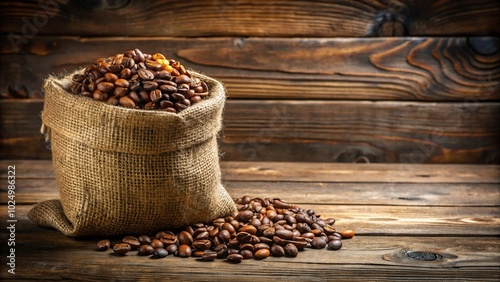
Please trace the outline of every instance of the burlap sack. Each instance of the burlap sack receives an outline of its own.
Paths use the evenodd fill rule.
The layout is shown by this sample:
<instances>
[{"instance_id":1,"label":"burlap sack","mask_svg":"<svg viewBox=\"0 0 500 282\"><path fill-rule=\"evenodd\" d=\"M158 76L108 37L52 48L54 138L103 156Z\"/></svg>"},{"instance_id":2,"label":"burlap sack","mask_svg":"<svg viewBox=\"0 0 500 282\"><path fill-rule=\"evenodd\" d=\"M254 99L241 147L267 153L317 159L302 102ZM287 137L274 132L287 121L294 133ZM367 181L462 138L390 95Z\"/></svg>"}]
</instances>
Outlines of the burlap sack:
<instances>
[{"instance_id":1,"label":"burlap sack","mask_svg":"<svg viewBox=\"0 0 500 282\"><path fill-rule=\"evenodd\" d=\"M159 230L181 227L199 222L206 222L214 218L227 215L235 210L235 204L221 183L218 149L216 139L221 126L222 113L225 100L225 90L220 82L203 75L192 72L196 76L206 82L211 88L209 98L176 114L159 111L136 110L113 106L69 93L72 74L64 78L49 77L44 84L45 102L42 114L42 129L50 141L54 168L61 199L41 202L29 212L28 217L34 222L42 226L52 227L69 236L103 236L123 234L151 234Z\"/></svg>"}]
</instances>

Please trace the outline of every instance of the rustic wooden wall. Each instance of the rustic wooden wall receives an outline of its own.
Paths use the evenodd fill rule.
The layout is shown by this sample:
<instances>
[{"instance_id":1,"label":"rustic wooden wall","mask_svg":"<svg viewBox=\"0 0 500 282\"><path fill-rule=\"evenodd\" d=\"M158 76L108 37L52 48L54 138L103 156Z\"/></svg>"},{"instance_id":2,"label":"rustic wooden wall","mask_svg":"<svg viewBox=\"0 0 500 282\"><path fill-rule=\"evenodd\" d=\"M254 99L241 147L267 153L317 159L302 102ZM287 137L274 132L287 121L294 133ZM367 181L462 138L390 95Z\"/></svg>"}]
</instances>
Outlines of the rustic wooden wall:
<instances>
[{"instance_id":1,"label":"rustic wooden wall","mask_svg":"<svg viewBox=\"0 0 500 282\"><path fill-rule=\"evenodd\" d=\"M224 130L220 143L225 160L339 162L484 163L500 163L500 3L495 0L479 0L447 1L443 0L283 1L173 1L105 0L83 1L63 0L0 1L1 64L0 85L0 158L47 159L50 155L38 131L40 124L39 113L43 106L42 81L47 74L69 71L87 64L95 59L137 47L147 52L161 52L195 69L222 80L228 89L229 97L224 118Z\"/></svg>"}]
</instances>

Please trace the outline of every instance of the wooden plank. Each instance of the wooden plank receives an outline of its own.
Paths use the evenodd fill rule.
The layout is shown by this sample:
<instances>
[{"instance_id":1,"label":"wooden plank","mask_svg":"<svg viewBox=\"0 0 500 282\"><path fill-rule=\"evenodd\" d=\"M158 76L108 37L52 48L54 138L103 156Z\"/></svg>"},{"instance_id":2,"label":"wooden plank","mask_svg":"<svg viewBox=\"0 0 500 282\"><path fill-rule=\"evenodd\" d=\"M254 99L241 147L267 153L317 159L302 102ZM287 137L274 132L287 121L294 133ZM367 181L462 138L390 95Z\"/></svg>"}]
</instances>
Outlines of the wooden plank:
<instances>
[{"instance_id":1,"label":"wooden plank","mask_svg":"<svg viewBox=\"0 0 500 282\"><path fill-rule=\"evenodd\" d=\"M308 162L336 162L413 163L499 163L500 147L500 123L500 103L438 103L392 102L302 101L265 101L229 100L225 108L223 135L219 142L221 149L225 154L223 159L230 161L285 161ZM39 114L43 107L41 101L31 101L27 100L1 100L0 126L5 133L0 140L1 150L0 159L24 159L51 158L39 133L40 120Z\"/></svg>"},{"instance_id":2,"label":"wooden plank","mask_svg":"<svg viewBox=\"0 0 500 282\"><path fill-rule=\"evenodd\" d=\"M241 36L373 36L430 35L487 35L500 33L498 22L500 11L499 3L491 0L437 1L377 1L373 0L353 1L284 1L213 0L198 1L194 4L167 0L146 3L138 0L103 1L86 2L76 1L42 1L41 3L54 3L45 8L35 0L18 2L0 2L1 18L0 25L2 33L14 32L20 35L24 33L28 36L32 34L107 36Z\"/></svg>"},{"instance_id":3,"label":"wooden plank","mask_svg":"<svg viewBox=\"0 0 500 282\"><path fill-rule=\"evenodd\" d=\"M170 279L185 280L187 276L191 280L228 280L234 281L235 277L239 280L246 281L267 280L287 274L287 281L324 280L334 275L337 279L357 277L382 278L393 277L415 279L443 279L451 277L484 281L498 276L500 263L499 256L500 247L497 237L467 237L458 235L449 237L419 236L369 236L358 235L350 240L345 240L343 249L336 252L306 249L296 258L269 258L264 261L246 260L240 265L232 265L219 260L212 262L200 262L193 258L185 259L171 257L161 260L137 256L132 253L123 257L117 257L109 253L102 253L94 251L96 239L72 239L52 230L37 227L26 218L26 213L30 206L20 206L17 212L18 218L16 225L16 279L35 279L40 277L63 278L84 278L92 280L101 280L112 277L117 280L132 279L151 279L168 274ZM428 253L436 259L422 260L413 259L415 252ZM467 231L469 236L472 229L477 236L475 224L465 223L462 229ZM1 221L5 222L6 207L1 205ZM0 276L4 281L10 275L2 270ZM7 256L0 256L0 263L6 265ZM6 240L7 233L3 232L0 236L1 240ZM455 220L448 220L446 226L455 224ZM432 208L439 212L443 210ZM477 212L471 208L470 212Z\"/></svg>"},{"instance_id":4,"label":"wooden plank","mask_svg":"<svg viewBox=\"0 0 500 282\"><path fill-rule=\"evenodd\" d=\"M48 37L38 36L16 53L6 38L1 36L0 62L3 68L0 78L0 94L4 96L15 95L20 96L41 97L41 86L45 77L51 73L61 73L88 65L99 57L108 56L138 47L147 52L160 52L183 63L187 66L219 79L226 85L230 98L288 99L310 100L321 99L366 100L450 101L473 103L500 100L500 74L497 70L500 66L500 41L498 37L480 38L449 37L423 38L408 37L402 38L174 38L170 37L140 38L100 38Z\"/></svg>"},{"instance_id":5,"label":"wooden plank","mask_svg":"<svg viewBox=\"0 0 500 282\"><path fill-rule=\"evenodd\" d=\"M478 206L489 206L496 207L500 205L500 184L467 184L427 183L417 184L395 183L341 183L303 182L223 181L225 188L233 198L238 198L250 193L253 197L262 197L281 198L291 203L304 204L312 202L325 205L386 205L409 206L453 206L457 207ZM16 204L34 204L41 201L60 198L57 184L55 179L33 179L17 178L16 183ZM0 187L0 204L7 204L7 189Z\"/></svg>"},{"instance_id":6,"label":"wooden plank","mask_svg":"<svg viewBox=\"0 0 500 282\"><path fill-rule=\"evenodd\" d=\"M354 229L358 235L369 236L431 236L435 235L460 236L500 236L500 209L496 207L454 207L402 206L348 205L324 205L313 203L301 204L301 207L314 210L324 218L336 218L336 229ZM16 205L16 212L17 226L21 229L25 229L29 223L26 217L27 213L34 205ZM1 213L0 218L4 223L7 216L7 206L1 204L0 209Z\"/></svg>"},{"instance_id":7,"label":"wooden plank","mask_svg":"<svg viewBox=\"0 0 500 282\"><path fill-rule=\"evenodd\" d=\"M500 184L500 165L461 165L439 164L351 164L329 163L310 163L262 162L236 162L222 161L220 165L222 172L223 181L247 181L295 182L372 183L452 183L461 184L470 183L474 184L485 183ZM0 175L6 175L7 166L16 165L16 179L54 179L54 174L51 161L43 160L0 160Z\"/></svg>"}]
</instances>

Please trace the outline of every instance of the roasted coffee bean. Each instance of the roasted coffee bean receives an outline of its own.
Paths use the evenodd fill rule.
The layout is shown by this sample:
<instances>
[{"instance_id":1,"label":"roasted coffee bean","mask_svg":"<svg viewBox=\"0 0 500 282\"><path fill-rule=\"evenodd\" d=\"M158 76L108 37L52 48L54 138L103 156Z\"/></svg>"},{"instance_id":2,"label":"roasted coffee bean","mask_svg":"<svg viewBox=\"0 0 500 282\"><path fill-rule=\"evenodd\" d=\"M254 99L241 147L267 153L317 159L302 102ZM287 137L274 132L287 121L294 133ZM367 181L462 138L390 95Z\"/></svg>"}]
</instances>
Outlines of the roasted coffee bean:
<instances>
[{"instance_id":1,"label":"roasted coffee bean","mask_svg":"<svg viewBox=\"0 0 500 282\"><path fill-rule=\"evenodd\" d=\"M325 240L320 237L314 237L311 242L311 247L317 249L321 249L325 248L327 244Z\"/></svg>"},{"instance_id":2,"label":"roasted coffee bean","mask_svg":"<svg viewBox=\"0 0 500 282\"><path fill-rule=\"evenodd\" d=\"M137 73L138 73L139 77L144 81L150 81L154 79L154 75L150 70L144 69L139 69Z\"/></svg>"},{"instance_id":3,"label":"roasted coffee bean","mask_svg":"<svg viewBox=\"0 0 500 282\"><path fill-rule=\"evenodd\" d=\"M162 70L158 73L157 77L160 79L170 80L172 76L171 75L168 71L164 70Z\"/></svg>"},{"instance_id":4,"label":"roasted coffee bean","mask_svg":"<svg viewBox=\"0 0 500 282\"><path fill-rule=\"evenodd\" d=\"M269 257L270 253L270 250L268 249L261 249L257 250L254 254L254 258L259 260L264 259L268 257Z\"/></svg>"},{"instance_id":5,"label":"roasted coffee bean","mask_svg":"<svg viewBox=\"0 0 500 282\"><path fill-rule=\"evenodd\" d=\"M137 249L141 244L138 239L137 237L131 236L127 236L122 239L123 244L124 243L126 243L130 245L131 247L131 249Z\"/></svg>"},{"instance_id":6,"label":"roasted coffee bean","mask_svg":"<svg viewBox=\"0 0 500 282\"><path fill-rule=\"evenodd\" d=\"M185 231L181 231L178 236L178 238L179 244L184 245L182 244L188 245L192 245L193 241L193 237L192 236L189 232Z\"/></svg>"},{"instance_id":7,"label":"roasted coffee bean","mask_svg":"<svg viewBox=\"0 0 500 282\"><path fill-rule=\"evenodd\" d=\"M191 82L191 78L188 76L184 74L179 75L181 76L176 77L175 83L176 82L178 84L190 84Z\"/></svg>"},{"instance_id":8,"label":"roasted coffee bean","mask_svg":"<svg viewBox=\"0 0 500 282\"><path fill-rule=\"evenodd\" d=\"M285 229L281 229L283 230L276 230L275 235L283 239L287 239L288 240L293 238L293 232L289 230Z\"/></svg>"},{"instance_id":9,"label":"roasted coffee bean","mask_svg":"<svg viewBox=\"0 0 500 282\"><path fill-rule=\"evenodd\" d=\"M165 248L168 252L170 254L175 254L178 250L178 246L176 244L172 244L170 245L169 245Z\"/></svg>"},{"instance_id":10,"label":"roasted coffee bean","mask_svg":"<svg viewBox=\"0 0 500 282\"><path fill-rule=\"evenodd\" d=\"M85 78L85 76L81 74L76 74L74 75L73 75L72 79L74 82L78 82L81 83Z\"/></svg>"},{"instance_id":11,"label":"roasted coffee bean","mask_svg":"<svg viewBox=\"0 0 500 282\"><path fill-rule=\"evenodd\" d=\"M119 101L117 97L113 96L112 96L108 98L107 103L107 104L115 106L119 105Z\"/></svg>"},{"instance_id":12,"label":"roasted coffee bean","mask_svg":"<svg viewBox=\"0 0 500 282\"><path fill-rule=\"evenodd\" d=\"M130 251L131 250L131 246L129 244L123 243L118 243L113 246L113 252L119 255L124 255Z\"/></svg>"},{"instance_id":13,"label":"roasted coffee bean","mask_svg":"<svg viewBox=\"0 0 500 282\"><path fill-rule=\"evenodd\" d=\"M270 250L272 255L276 257L281 257L285 255L285 251L283 247L279 245L275 244L273 245L272 245Z\"/></svg>"},{"instance_id":14,"label":"roasted coffee bean","mask_svg":"<svg viewBox=\"0 0 500 282\"><path fill-rule=\"evenodd\" d=\"M256 235L257 233L257 228L255 226L251 225L246 225L242 227L239 230L239 232L246 232L252 235Z\"/></svg>"},{"instance_id":15,"label":"roasted coffee bean","mask_svg":"<svg viewBox=\"0 0 500 282\"><path fill-rule=\"evenodd\" d=\"M136 91L140 89L141 86L139 81L135 80L131 80L129 85L129 89L132 91Z\"/></svg>"},{"instance_id":16,"label":"roasted coffee bean","mask_svg":"<svg viewBox=\"0 0 500 282\"><path fill-rule=\"evenodd\" d=\"M340 232L340 233L342 237L342 239L349 239L353 238L355 234L354 230L344 230Z\"/></svg>"},{"instance_id":17,"label":"roasted coffee bean","mask_svg":"<svg viewBox=\"0 0 500 282\"><path fill-rule=\"evenodd\" d=\"M289 243L284 246L284 248L285 256L290 257L296 257L298 254L298 250L296 246L293 244Z\"/></svg>"},{"instance_id":18,"label":"roasted coffee bean","mask_svg":"<svg viewBox=\"0 0 500 282\"><path fill-rule=\"evenodd\" d=\"M155 238L153 239L152 239L150 244L153 248L157 249L155 248L164 248L164 244L159 239Z\"/></svg>"},{"instance_id":19,"label":"roasted coffee bean","mask_svg":"<svg viewBox=\"0 0 500 282\"><path fill-rule=\"evenodd\" d=\"M170 101L165 100L161 100L160 103L160 107L164 109L166 108L170 108L168 107L173 108L174 106L174 104Z\"/></svg>"},{"instance_id":20,"label":"roasted coffee bean","mask_svg":"<svg viewBox=\"0 0 500 282\"><path fill-rule=\"evenodd\" d=\"M241 263L242 259L243 261L243 256L239 254L231 254L227 256L226 260L231 263Z\"/></svg>"},{"instance_id":21,"label":"roasted coffee bean","mask_svg":"<svg viewBox=\"0 0 500 282\"><path fill-rule=\"evenodd\" d=\"M141 99L140 99L138 94L136 93L138 92L132 91L130 92L129 92L127 96L133 100L136 105L139 105L141 103Z\"/></svg>"},{"instance_id":22,"label":"roasted coffee bean","mask_svg":"<svg viewBox=\"0 0 500 282\"><path fill-rule=\"evenodd\" d=\"M130 108L134 108L136 106L134 101L130 98L128 96L124 96L119 99L119 104L124 107Z\"/></svg>"},{"instance_id":23,"label":"roasted coffee bean","mask_svg":"<svg viewBox=\"0 0 500 282\"><path fill-rule=\"evenodd\" d=\"M221 227L221 232L222 230L226 230L230 233L228 234L234 234L236 231L234 227L229 223L225 222ZM223 239L222 237L221 239Z\"/></svg>"},{"instance_id":24,"label":"roasted coffee bean","mask_svg":"<svg viewBox=\"0 0 500 282\"><path fill-rule=\"evenodd\" d=\"M98 101L107 101L108 97L108 94L103 92L99 90L95 90L93 93L93 98Z\"/></svg>"},{"instance_id":25,"label":"roasted coffee bean","mask_svg":"<svg viewBox=\"0 0 500 282\"><path fill-rule=\"evenodd\" d=\"M138 49L134 49L135 56L133 57L136 64L137 63L143 62L145 61L145 57L143 53Z\"/></svg>"},{"instance_id":26,"label":"roasted coffee bean","mask_svg":"<svg viewBox=\"0 0 500 282\"><path fill-rule=\"evenodd\" d=\"M201 97L197 96L195 96L190 99L191 104L194 104L200 102L202 100Z\"/></svg>"},{"instance_id":27,"label":"roasted coffee bean","mask_svg":"<svg viewBox=\"0 0 500 282\"><path fill-rule=\"evenodd\" d=\"M340 240L332 240L328 243L327 248L329 250L338 250L342 248L342 241Z\"/></svg>"},{"instance_id":28,"label":"roasted coffee bean","mask_svg":"<svg viewBox=\"0 0 500 282\"><path fill-rule=\"evenodd\" d=\"M210 240L204 239L200 240L197 240L193 242L193 247L198 250L206 250L210 249L212 245Z\"/></svg>"},{"instance_id":29,"label":"roasted coffee bean","mask_svg":"<svg viewBox=\"0 0 500 282\"><path fill-rule=\"evenodd\" d=\"M195 250L197 249L193 250L191 256L194 257L202 257L204 253L204 251L202 250Z\"/></svg>"},{"instance_id":30,"label":"roasted coffee bean","mask_svg":"<svg viewBox=\"0 0 500 282\"><path fill-rule=\"evenodd\" d=\"M115 80L114 83L116 87L119 87L128 88L130 84L128 83L130 82L125 79L122 78Z\"/></svg>"},{"instance_id":31,"label":"roasted coffee bean","mask_svg":"<svg viewBox=\"0 0 500 282\"><path fill-rule=\"evenodd\" d=\"M223 244L218 244L214 249L214 250L217 254L218 259L219 258L223 258L227 256L228 248L227 246Z\"/></svg>"},{"instance_id":32,"label":"roasted coffee bean","mask_svg":"<svg viewBox=\"0 0 500 282\"><path fill-rule=\"evenodd\" d=\"M150 69L160 71L162 67L161 63L159 63L156 61L150 60L146 60L146 66Z\"/></svg>"},{"instance_id":33,"label":"roasted coffee bean","mask_svg":"<svg viewBox=\"0 0 500 282\"><path fill-rule=\"evenodd\" d=\"M254 257L254 255L252 251L250 250L241 250L240 253L242 255L243 259L249 259L253 257Z\"/></svg>"},{"instance_id":34,"label":"roasted coffee bean","mask_svg":"<svg viewBox=\"0 0 500 282\"><path fill-rule=\"evenodd\" d=\"M120 98L126 96L128 93L128 89L123 87L115 87L114 91L113 93L116 98Z\"/></svg>"},{"instance_id":35,"label":"roasted coffee bean","mask_svg":"<svg viewBox=\"0 0 500 282\"><path fill-rule=\"evenodd\" d=\"M149 95L149 96L151 100L151 101L156 102L160 101L162 97L162 94L160 90L156 89L157 90L152 90Z\"/></svg>"},{"instance_id":36,"label":"roasted coffee bean","mask_svg":"<svg viewBox=\"0 0 500 282\"><path fill-rule=\"evenodd\" d=\"M100 251L105 251L109 249L111 245L110 241L106 239L104 240L102 240L97 243L97 250Z\"/></svg>"},{"instance_id":37,"label":"roasted coffee bean","mask_svg":"<svg viewBox=\"0 0 500 282\"><path fill-rule=\"evenodd\" d=\"M138 254L144 256L150 255L154 254L155 250L151 245L141 245L138 250Z\"/></svg>"},{"instance_id":38,"label":"roasted coffee bean","mask_svg":"<svg viewBox=\"0 0 500 282\"><path fill-rule=\"evenodd\" d=\"M143 83L143 88L148 91L154 90L158 88L158 86L159 86L157 82L153 81L147 81Z\"/></svg>"},{"instance_id":39,"label":"roasted coffee bean","mask_svg":"<svg viewBox=\"0 0 500 282\"><path fill-rule=\"evenodd\" d=\"M147 110L153 110L158 108L159 107L157 103L153 102L148 102L148 103L144 105L144 109Z\"/></svg>"},{"instance_id":40,"label":"roasted coffee bean","mask_svg":"<svg viewBox=\"0 0 500 282\"><path fill-rule=\"evenodd\" d=\"M132 74L131 70L129 68L125 68L121 70L120 74L120 78L125 79L129 79Z\"/></svg>"},{"instance_id":41,"label":"roasted coffee bean","mask_svg":"<svg viewBox=\"0 0 500 282\"><path fill-rule=\"evenodd\" d=\"M114 84L110 82L99 82L101 83L97 84L97 89L103 92L107 93L114 89Z\"/></svg>"},{"instance_id":42,"label":"roasted coffee bean","mask_svg":"<svg viewBox=\"0 0 500 282\"><path fill-rule=\"evenodd\" d=\"M113 83L115 83L116 80L118 80L118 76L116 74L112 73L106 73L104 76L106 80L107 81Z\"/></svg>"},{"instance_id":43,"label":"roasted coffee bean","mask_svg":"<svg viewBox=\"0 0 500 282\"><path fill-rule=\"evenodd\" d=\"M138 241L142 244L151 244L151 238L149 236L145 235L142 235L138 237Z\"/></svg>"},{"instance_id":44,"label":"roasted coffee bean","mask_svg":"<svg viewBox=\"0 0 500 282\"><path fill-rule=\"evenodd\" d=\"M203 251L202 260L207 261L212 261L216 259L218 255L217 254L215 251L207 250Z\"/></svg>"},{"instance_id":45,"label":"roasted coffee bean","mask_svg":"<svg viewBox=\"0 0 500 282\"><path fill-rule=\"evenodd\" d=\"M183 244L179 246L177 252L179 257L184 257L182 258L190 257L192 253L192 250L190 246L185 244Z\"/></svg>"},{"instance_id":46,"label":"roasted coffee bean","mask_svg":"<svg viewBox=\"0 0 500 282\"><path fill-rule=\"evenodd\" d=\"M167 250L160 248L154 250L154 257L159 258L164 258L168 256L169 254L169 252Z\"/></svg>"}]
</instances>

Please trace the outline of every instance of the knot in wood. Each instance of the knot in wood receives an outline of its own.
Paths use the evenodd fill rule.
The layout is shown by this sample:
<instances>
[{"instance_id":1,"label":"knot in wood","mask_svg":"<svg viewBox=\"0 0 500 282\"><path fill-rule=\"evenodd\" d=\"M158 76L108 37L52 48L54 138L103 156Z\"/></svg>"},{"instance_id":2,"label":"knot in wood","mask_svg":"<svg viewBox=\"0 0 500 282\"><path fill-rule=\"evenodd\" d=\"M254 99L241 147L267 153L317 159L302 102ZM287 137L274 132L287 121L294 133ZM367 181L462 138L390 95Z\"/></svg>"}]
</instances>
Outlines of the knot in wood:
<instances>
[{"instance_id":1,"label":"knot in wood","mask_svg":"<svg viewBox=\"0 0 500 282\"><path fill-rule=\"evenodd\" d=\"M429 252L413 251L407 251L403 254L406 256L413 259L423 261L437 261L442 259L442 256L439 254Z\"/></svg>"}]
</instances>

